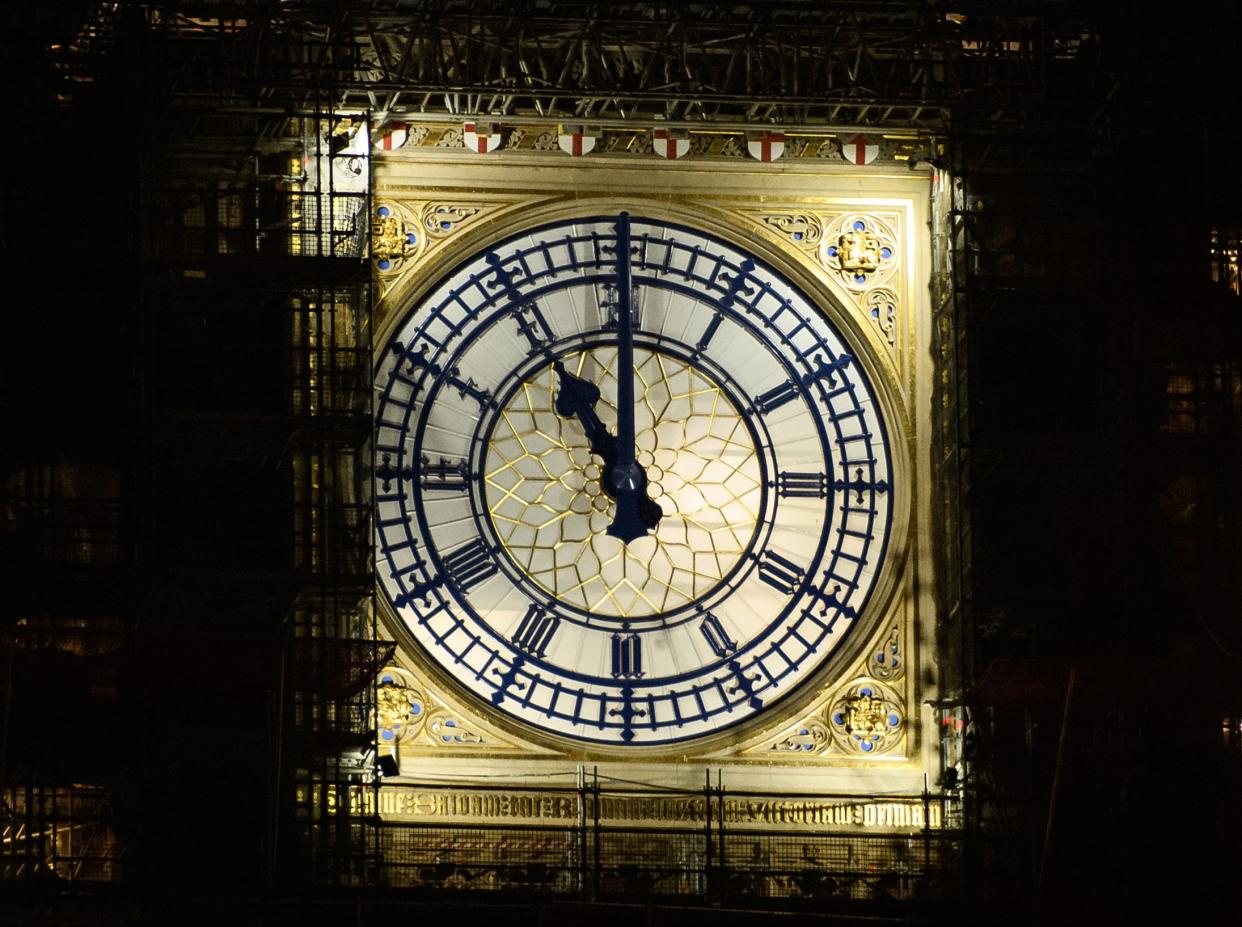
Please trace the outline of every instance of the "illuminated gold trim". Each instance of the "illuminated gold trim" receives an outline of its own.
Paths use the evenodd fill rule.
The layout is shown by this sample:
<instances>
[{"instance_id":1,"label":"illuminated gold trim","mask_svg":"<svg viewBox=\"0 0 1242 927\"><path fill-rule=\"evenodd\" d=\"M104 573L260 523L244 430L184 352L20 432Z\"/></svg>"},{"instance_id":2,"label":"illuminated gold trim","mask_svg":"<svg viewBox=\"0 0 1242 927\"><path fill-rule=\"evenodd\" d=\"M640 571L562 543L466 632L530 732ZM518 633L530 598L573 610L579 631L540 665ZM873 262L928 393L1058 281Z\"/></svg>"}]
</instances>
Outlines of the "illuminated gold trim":
<instances>
[{"instance_id":1,"label":"illuminated gold trim","mask_svg":"<svg viewBox=\"0 0 1242 927\"><path fill-rule=\"evenodd\" d=\"M895 490L891 542L883 577L873 592L866 622L801 691L741 730L706 737L691 747L614 750L585 747L493 717L495 724L556 751L563 759L596 759L637 764L667 759L716 763L782 765L786 759L739 756L738 747L775 735L858 674L856 668L891 631L895 615L909 666L899 684L910 722L899 753L876 759L835 754L829 761L846 768L892 768L896 761L918 761L922 740L918 718L918 652L911 649L920 636L913 599L919 559L911 556L921 535L914 513L930 495L929 471L915 464L920 436L914 413L920 397L933 388L926 369L927 332L918 315L925 307L927 177L912 171L857 170L842 164L786 158L776 168L742 160L715 162L596 161L528 151L522 163L450 160L448 151L406 150L396 160L377 162L377 194L418 205L432 200L479 204L484 212L449 243L438 242L386 292L376 312L374 344L381 346L412 305L462 258L525 229L562 220L625 211L698 228L734 243L777 268L810 296L858 350L858 361L879 393L879 403L892 440ZM891 332L869 313L870 287L853 293L824 263L823 241L796 243L780 223L763 221L763 215L804 217L822 233L843 215L858 213L880 218L892 232L900 254L882 280L894 297ZM427 674L451 688L435 665L426 668ZM399 622L389 614L394 635L406 639Z\"/></svg>"},{"instance_id":2,"label":"illuminated gold trim","mask_svg":"<svg viewBox=\"0 0 1242 927\"><path fill-rule=\"evenodd\" d=\"M426 680L397 661L385 667L378 675L375 726L379 753L402 759L436 756L497 756L544 755L538 748L500 732L487 721L464 709L437 685Z\"/></svg>"},{"instance_id":3,"label":"illuminated gold trim","mask_svg":"<svg viewBox=\"0 0 1242 927\"><path fill-rule=\"evenodd\" d=\"M655 534L626 544L605 532L615 515L615 504L601 489L600 461L589 452L581 424L556 414L557 376L550 363L525 380L499 414L484 463L485 497L494 529L510 559L532 582L563 603L604 617L643 617L678 609L704 597L732 572L752 542L759 521L763 492L759 456L743 417L718 384L703 371L670 356L641 348L635 350L638 463L647 469L650 496L664 511ZM561 359L569 371L596 384L602 392L596 411L610 431L615 432L616 348L606 347L580 352Z\"/></svg>"}]
</instances>

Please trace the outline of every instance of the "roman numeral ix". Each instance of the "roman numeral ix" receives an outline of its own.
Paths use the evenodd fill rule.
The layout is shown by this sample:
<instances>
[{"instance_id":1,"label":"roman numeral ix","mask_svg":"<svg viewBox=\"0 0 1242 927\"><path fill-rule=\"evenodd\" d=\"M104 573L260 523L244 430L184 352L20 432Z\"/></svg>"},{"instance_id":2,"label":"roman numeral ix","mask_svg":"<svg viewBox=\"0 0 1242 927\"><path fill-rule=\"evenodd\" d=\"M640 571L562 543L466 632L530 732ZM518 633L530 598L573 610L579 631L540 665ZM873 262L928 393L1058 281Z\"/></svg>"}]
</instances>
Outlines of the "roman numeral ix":
<instances>
[{"instance_id":1,"label":"roman numeral ix","mask_svg":"<svg viewBox=\"0 0 1242 927\"><path fill-rule=\"evenodd\" d=\"M443 556L443 562L448 579L463 594L497 573L498 568L483 540L479 538Z\"/></svg>"}]
</instances>

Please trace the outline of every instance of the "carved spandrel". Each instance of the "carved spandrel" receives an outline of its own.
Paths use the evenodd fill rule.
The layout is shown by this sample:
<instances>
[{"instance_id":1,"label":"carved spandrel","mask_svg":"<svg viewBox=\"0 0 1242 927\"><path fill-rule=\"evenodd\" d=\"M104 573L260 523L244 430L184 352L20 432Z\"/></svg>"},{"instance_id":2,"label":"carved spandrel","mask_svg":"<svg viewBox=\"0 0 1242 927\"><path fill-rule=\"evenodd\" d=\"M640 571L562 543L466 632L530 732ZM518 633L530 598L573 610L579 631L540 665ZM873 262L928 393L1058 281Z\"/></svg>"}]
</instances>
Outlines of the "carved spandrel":
<instances>
[{"instance_id":1,"label":"carved spandrel","mask_svg":"<svg viewBox=\"0 0 1242 927\"><path fill-rule=\"evenodd\" d=\"M427 700L420 687L409 673L398 667L393 666L385 669L380 673L376 691L376 728L380 744L394 747L418 735L425 721Z\"/></svg>"},{"instance_id":2,"label":"carved spandrel","mask_svg":"<svg viewBox=\"0 0 1242 927\"><path fill-rule=\"evenodd\" d=\"M431 713L425 726L425 739L435 746L458 747L483 746L489 745L489 740L485 735L452 712L443 709Z\"/></svg>"},{"instance_id":3,"label":"carved spandrel","mask_svg":"<svg viewBox=\"0 0 1242 927\"><path fill-rule=\"evenodd\" d=\"M791 753L799 755L814 755L821 754L827 750L830 742L830 734L822 719L812 718L798 724L784 736L772 742L768 748L768 752L781 753Z\"/></svg>"},{"instance_id":4,"label":"carved spandrel","mask_svg":"<svg viewBox=\"0 0 1242 927\"><path fill-rule=\"evenodd\" d=\"M376 692L376 732L381 751L401 756L416 755L455 755L464 751L494 753L511 753L525 749L521 745L498 733L480 719L475 719L436 694L434 687L403 667L394 664L387 667L379 674Z\"/></svg>"},{"instance_id":5,"label":"carved spandrel","mask_svg":"<svg viewBox=\"0 0 1242 927\"><path fill-rule=\"evenodd\" d=\"M869 292L866 296L864 307L867 317L877 329L881 335L890 346L895 346L897 333L898 298L896 294L888 288L880 288Z\"/></svg>"},{"instance_id":6,"label":"carved spandrel","mask_svg":"<svg viewBox=\"0 0 1242 927\"><path fill-rule=\"evenodd\" d=\"M391 204L380 204L375 208L371 231L371 256L376 270L383 274L389 274L400 270L406 261L416 256L423 245L417 226L407 220L400 209Z\"/></svg>"},{"instance_id":7,"label":"carved spandrel","mask_svg":"<svg viewBox=\"0 0 1242 927\"><path fill-rule=\"evenodd\" d=\"M905 334L902 327L902 277L898 259L902 249L901 237L892 230L900 227L900 215L888 212L878 214L837 211L826 205L822 209L774 210L738 209L737 213L775 235L813 260L818 271L840 283L845 291L839 294L877 334L877 345L884 347L898 364L904 363L899 347Z\"/></svg>"},{"instance_id":8,"label":"carved spandrel","mask_svg":"<svg viewBox=\"0 0 1242 927\"><path fill-rule=\"evenodd\" d=\"M858 213L841 216L826 227L821 257L822 265L850 290L855 292L870 290L893 276L897 268L899 251L897 237L887 222L874 215Z\"/></svg>"},{"instance_id":9,"label":"carved spandrel","mask_svg":"<svg viewBox=\"0 0 1242 927\"><path fill-rule=\"evenodd\" d=\"M888 682L894 681L905 674L905 657L901 643L901 627L895 625L890 629L874 652L867 672L878 679Z\"/></svg>"},{"instance_id":10,"label":"carved spandrel","mask_svg":"<svg viewBox=\"0 0 1242 927\"><path fill-rule=\"evenodd\" d=\"M813 213L789 213L762 214L760 218L769 228L781 234L799 248L815 251L818 247L823 236L823 224L819 217Z\"/></svg>"},{"instance_id":11,"label":"carved spandrel","mask_svg":"<svg viewBox=\"0 0 1242 927\"><path fill-rule=\"evenodd\" d=\"M410 274L420 272L453 244L458 233L464 228L468 228L480 218L508 205L504 202L480 202L415 199L402 196L396 189L378 191L377 197L384 197L373 218L372 239L372 260L382 308L389 295L399 291Z\"/></svg>"},{"instance_id":12,"label":"carved spandrel","mask_svg":"<svg viewBox=\"0 0 1242 927\"><path fill-rule=\"evenodd\" d=\"M906 706L908 681L905 664L903 625L899 619L884 627L846 681L828 685L797 720L759 740L753 740L726 754L746 758L802 762L846 755L869 758L899 753L908 727Z\"/></svg>"},{"instance_id":13,"label":"carved spandrel","mask_svg":"<svg viewBox=\"0 0 1242 927\"><path fill-rule=\"evenodd\" d=\"M827 718L834 741L845 753L860 756L876 756L893 752L903 739L906 725L901 699L896 692L877 681L864 679L854 681L841 689L829 706Z\"/></svg>"},{"instance_id":14,"label":"carved spandrel","mask_svg":"<svg viewBox=\"0 0 1242 927\"><path fill-rule=\"evenodd\" d=\"M481 206L447 203L429 203L422 209L422 225L425 232L435 238L445 238L460 230L460 226L478 215L482 210Z\"/></svg>"}]
</instances>

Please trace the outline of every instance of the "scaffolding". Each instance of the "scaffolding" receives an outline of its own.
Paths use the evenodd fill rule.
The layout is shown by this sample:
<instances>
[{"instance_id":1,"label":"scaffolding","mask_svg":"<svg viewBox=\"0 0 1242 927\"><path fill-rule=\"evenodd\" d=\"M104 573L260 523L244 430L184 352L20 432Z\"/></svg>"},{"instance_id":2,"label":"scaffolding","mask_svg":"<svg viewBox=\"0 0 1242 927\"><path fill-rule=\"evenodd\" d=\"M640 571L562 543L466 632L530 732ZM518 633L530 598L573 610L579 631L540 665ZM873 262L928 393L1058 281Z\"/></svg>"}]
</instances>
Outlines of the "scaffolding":
<instances>
[{"instance_id":1,"label":"scaffolding","mask_svg":"<svg viewBox=\"0 0 1242 927\"><path fill-rule=\"evenodd\" d=\"M824 902L908 901L959 896L962 833L948 824L955 819L955 796L940 792L898 797L800 793L795 795L728 790L708 772L703 790L691 791L604 779L580 769L577 787L467 786L403 781L399 787L428 808L461 806L479 809L541 807L564 810L563 820L540 823L501 823L387 820L381 831L381 884L429 893L466 892L509 893L600 901L631 899L730 906ZM736 809L747 805L786 808L765 825L737 824ZM675 819L660 824L624 819L625 808L675 808ZM865 809L871 832L843 826L862 822Z\"/></svg>"},{"instance_id":2,"label":"scaffolding","mask_svg":"<svg viewBox=\"0 0 1242 927\"><path fill-rule=\"evenodd\" d=\"M92 388L108 392L111 442L84 438L68 386L63 429L32 409L29 446L6 477L6 539L20 555L4 565L17 593L6 611L3 874L8 878L128 882L162 894L216 875L243 892L265 892L289 879L331 885L373 882L377 831L363 819L322 811L336 793L374 781L373 685L392 648L377 641L372 597L369 484L364 478L370 439L370 271L367 263L369 150L366 114L340 115L316 86L266 103L237 83L207 103L181 90L178 73L212 73L210 61L252 47L244 16L231 19L146 4L106 4L90 8L87 22L54 22L69 38L52 42L47 82L32 89L31 109L70 141L74 113L108 122L124 206L111 205L129 261L120 281L96 279L112 301L94 323L115 327L117 348ZM202 798L229 795L229 814ZM65 309L63 324L82 327L72 308ZM70 360L91 356L85 345Z\"/></svg>"},{"instance_id":3,"label":"scaffolding","mask_svg":"<svg viewBox=\"0 0 1242 927\"><path fill-rule=\"evenodd\" d=\"M1118 601L1188 608L1225 652L1242 646L1209 599L1242 600L1232 556L1242 545L1242 507L1232 471L1239 444L1238 193L1202 182L1153 251L1135 191L1162 202L1182 193L1168 179L1154 191L1135 149L1155 151L1172 125L1212 151L1238 151L1236 103L1189 123L1168 71L1136 69L1136 60L1236 61L1237 12L1204 12L1193 42L1106 4L1043 2L1022 5L922 2L620 3L531 0L518 15L490 0L376 0L346 4L173 2L63 4L18 15L10 78L15 122L40 141L33 181L5 179L2 249L15 268L61 269L43 313L11 312L0 373L14 418L5 451L0 552L4 735L0 747L0 877L53 884L119 880L165 892L213 876L245 893L288 884L367 886L409 881L437 862L411 843L403 876L385 868L384 855L415 832L380 823L358 791L374 795L374 679L391 651L376 639L367 467L371 429L370 134L391 121L585 123L621 130L673 127L703 131L872 129L933 141L933 286L940 647L949 697L940 705L945 791L966 788L964 842L974 871L987 871L1007 844L990 839L1044 798L1003 796L980 740L993 723L970 692L992 659L1038 648L1089 613L1111 615L1095 644L1124 625ZM1140 534L1143 513L1160 504L1170 551L1153 551L1137 573L1171 577L1165 589L1136 583L1107 525ZM1068 551L1048 529L1024 563L1001 540L1049 510L1087 526ZM1148 285L1151 262L1194 275L1194 291ZM622 833L591 838L644 879ZM589 858L579 845L571 866L530 859L550 884ZM1055 332L1054 356L1014 352ZM1162 455L1182 466L1153 476L1144 462ZM1160 447L1139 441L1155 407ZM697 861L668 877L711 880ZM1032 560L1063 571L1056 584L1028 568ZM797 867L752 865L759 881ZM1166 306L1187 298L1200 310L1179 316ZM201 796L228 795L226 812Z\"/></svg>"}]
</instances>

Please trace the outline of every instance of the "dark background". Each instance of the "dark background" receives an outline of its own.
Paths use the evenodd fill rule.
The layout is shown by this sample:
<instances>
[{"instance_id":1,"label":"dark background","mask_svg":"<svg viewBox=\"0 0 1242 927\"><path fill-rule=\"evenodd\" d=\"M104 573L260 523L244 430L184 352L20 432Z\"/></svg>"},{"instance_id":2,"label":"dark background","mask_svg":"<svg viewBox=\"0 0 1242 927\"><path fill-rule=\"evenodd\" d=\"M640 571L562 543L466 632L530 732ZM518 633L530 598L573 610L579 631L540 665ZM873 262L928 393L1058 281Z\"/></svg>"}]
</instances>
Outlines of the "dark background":
<instances>
[{"instance_id":1,"label":"dark background","mask_svg":"<svg viewBox=\"0 0 1242 927\"><path fill-rule=\"evenodd\" d=\"M289 115L327 104L350 51L327 32L318 69L299 69L279 4L242 4L246 28L203 27L192 43L167 25L175 15L217 18L218 4L127 4L106 15L94 3L6 6L3 57L8 96L0 233L7 288L0 343L0 618L5 730L0 756L6 835L53 813L95 823L95 875L122 894L108 896L122 920L160 920L168 898L272 898L352 883L320 850L333 845L290 785L312 775L345 776L338 754L366 743L366 724L308 725L311 704L362 705L369 693L360 683L383 656L368 638L367 528L346 485L364 477L369 341L309 342L295 315L329 327L368 305L368 264L358 256L292 260L276 222L261 243L239 231L228 210L268 223L299 134ZM946 114L934 160L960 184L945 245L947 273L933 282L944 409L939 440L942 659L968 723L962 776L971 832L1017 839L1012 917L1059 922L1230 919L1237 907L1242 626L1242 353L1237 250L1242 231L1238 76L1242 23L1233 3L1196 3L1149 13L1130 3L912 3L822 4L823 18L859 14L860 30L947 29L949 12L995 53L956 63L923 94ZM1 890L26 900L18 919L65 917L65 885L19 851L5 858ZM655 23L820 15L803 3L703 9L670 3L621 5ZM1005 901L977 888L998 876L973 856L961 904L985 920ZM313 7L306 20L331 26L385 5L333 3ZM429 21L497 4L387 4ZM534 4L528 10L584 20L598 3ZM854 101L869 92L862 74L854 86L822 91ZM331 653L295 643L309 636L337 641ZM306 486L343 485L321 505ZM90 893L78 913L107 907Z\"/></svg>"}]
</instances>

